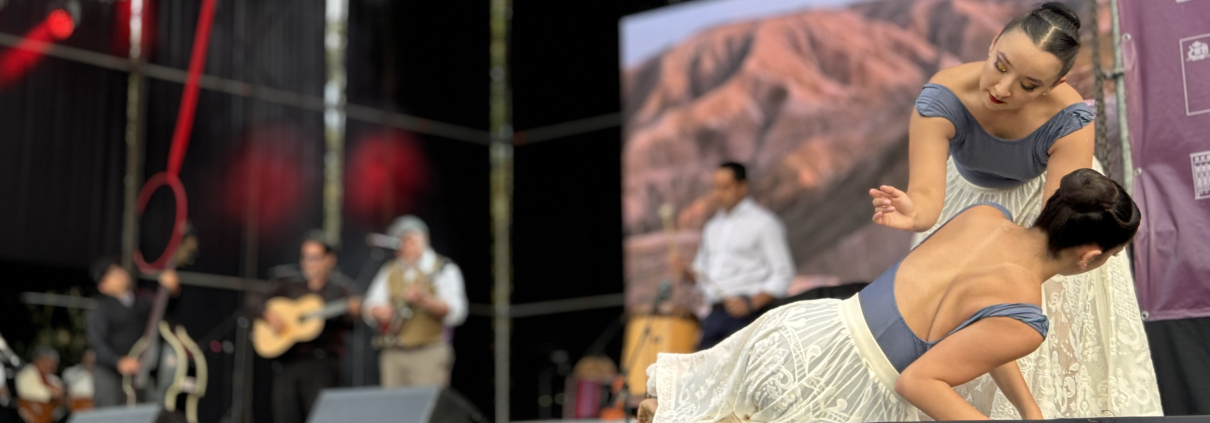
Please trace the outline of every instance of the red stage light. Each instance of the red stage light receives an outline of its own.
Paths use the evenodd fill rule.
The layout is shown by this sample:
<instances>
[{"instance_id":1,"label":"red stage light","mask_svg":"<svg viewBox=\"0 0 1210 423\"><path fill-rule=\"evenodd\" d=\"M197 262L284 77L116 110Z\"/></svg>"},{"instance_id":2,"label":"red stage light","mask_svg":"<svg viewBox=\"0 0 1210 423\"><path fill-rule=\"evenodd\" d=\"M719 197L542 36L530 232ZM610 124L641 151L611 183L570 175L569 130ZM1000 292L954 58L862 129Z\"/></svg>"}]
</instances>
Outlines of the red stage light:
<instances>
[{"instance_id":1,"label":"red stage light","mask_svg":"<svg viewBox=\"0 0 1210 423\"><path fill-rule=\"evenodd\" d=\"M51 11L47 18L27 33L19 44L0 55L0 89L6 88L20 79L41 60L46 49L50 47L52 42L69 37L74 31L75 22L68 10L61 8Z\"/></svg>"},{"instance_id":2,"label":"red stage light","mask_svg":"<svg viewBox=\"0 0 1210 423\"><path fill-rule=\"evenodd\" d=\"M55 39L60 40L68 38L74 30L75 24L70 14L65 9L56 9L49 14L46 22L50 33Z\"/></svg>"},{"instance_id":3,"label":"red stage light","mask_svg":"<svg viewBox=\"0 0 1210 423\"><path fill-rule=\"evenodd\" d=\"M384 225L397 215L412 212L429 187L428 161L421 146L412 136L401 131L372 132L352 144L349 153L345 183L346 201L350 218L375 225Z\"/></svg>"}]
</instances>

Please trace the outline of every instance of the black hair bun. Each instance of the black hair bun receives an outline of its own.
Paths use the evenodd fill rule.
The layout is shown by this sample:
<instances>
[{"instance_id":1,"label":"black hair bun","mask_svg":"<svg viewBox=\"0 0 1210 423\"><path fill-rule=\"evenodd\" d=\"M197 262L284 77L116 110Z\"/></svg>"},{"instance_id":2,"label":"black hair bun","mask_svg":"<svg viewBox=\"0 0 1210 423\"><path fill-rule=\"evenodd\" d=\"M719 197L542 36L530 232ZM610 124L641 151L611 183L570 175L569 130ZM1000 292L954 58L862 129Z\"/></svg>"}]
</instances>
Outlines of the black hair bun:
<instances>
[{"instance_id":1,"label":"black hair bun","mask_svg":"<svg viewBox=\"0 0 1210 423\"><path fill-rule=\"evenodd\" d=\"M1078 31L1081 27L1081 22L1077 14L1065 4L1057 2L1047 2L1042 4L1035 10L1038 11L1048 11L1068 21Z\"/></svg>"}]
</instances>

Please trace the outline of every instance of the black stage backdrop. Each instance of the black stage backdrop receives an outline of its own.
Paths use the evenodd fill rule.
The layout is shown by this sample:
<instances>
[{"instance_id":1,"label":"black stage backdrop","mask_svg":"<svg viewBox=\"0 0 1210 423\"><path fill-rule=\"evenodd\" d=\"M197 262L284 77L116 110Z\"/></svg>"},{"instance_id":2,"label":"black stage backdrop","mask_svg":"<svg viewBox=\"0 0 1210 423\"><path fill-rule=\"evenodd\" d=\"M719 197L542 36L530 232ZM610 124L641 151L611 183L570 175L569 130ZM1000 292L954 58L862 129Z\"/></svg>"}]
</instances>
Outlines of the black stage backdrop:
<instances>
[{"instance_id":1,"label":"black stage backdrop","mask_svg":"<svg viewBox=\"0 0 1210 423\"><path fill-rule=\"evenodd\" d=\"M93 259L119 253L125 156L126 74L45 56L15 85L0 89L0 332L24 351L34 340L33 309L21 304L15 293L79 290L96 293L85 269ZM272 266L296 261L298 236L321 223L323 143L321 113L203 90L181 177L188 194L190 218L200 236L200 253L188 271L265 278ZM620 135L616 127L516 149L514 249L515 303L621 292ZM488 111L488 8L438 2L409 3L353 0L350 5L347 101L486 130ZM655 1L584 4L532 0L515 5L512 55L516 128L525 129L618 111L617 20L624 15L663 5ZM426 183L380 215L367 216L346 208L341 269L356 277L370 252L360 241L367 231L380 230L391 214L413 212L431 223L434 247L462 266L471 303L489 304L491 296L487 147L433 136L393 132L427 163ZM323 0L298 1L218 2L205 73L313 96L323 95ZM538 406L538 380L554 369L549 354L562 349L573 364L621 314L621 307L516 320L514 327L512 373L512 419L544 417ZM202 421L221 421L231 407L233 354L209 351L208 340L234 341L228 319L241 305L238 293L190 286L185 290L178 318L202 342L211 366L210 388L201 408ZM490 417L493 403L491 324L487 317L472 316L455 334L457 357L452 384ZM149 62L179 69L187 68L200 0L154 3ZM144 178L165 169L182 85L148 79ZM74 35L60 44L121 56L113 31L120 24L112 3L83 1L83 15ZM157 192L141 224L141 246L148 255L155 256L165 245L172 211L170 195ZM0 32L22 36L44 18L50 1L10 1L0 12ZM252 411L256 421L268 421L270 362L256 359ZM384 132L380 125L349 120L347 126L346 166L361 144ZM375 359L367 359L364 383L376 383ZM606 353L618 359L620 336L606 344Z\"/></svg>"}]
</instances>

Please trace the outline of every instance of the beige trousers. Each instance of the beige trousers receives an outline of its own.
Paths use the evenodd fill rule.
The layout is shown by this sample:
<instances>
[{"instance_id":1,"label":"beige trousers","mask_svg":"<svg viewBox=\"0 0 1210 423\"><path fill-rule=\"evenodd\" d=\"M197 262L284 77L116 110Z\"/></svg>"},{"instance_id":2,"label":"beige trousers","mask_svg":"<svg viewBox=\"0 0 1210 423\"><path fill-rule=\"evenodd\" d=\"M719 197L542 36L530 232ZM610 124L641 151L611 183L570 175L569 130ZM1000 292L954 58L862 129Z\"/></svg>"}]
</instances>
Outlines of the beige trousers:
<instances>
[{"instance_id":1,"label":"beige trousers","mask_svg":"<svg viewBox=\"0 0 1210 423\"><path fill-rule=\"evenodd\" d=\"M391 348L380 351L379 359L381 384L385 387L418 386L448 386L452 367L454 359L452 346L444 342L439 342L432 345L410 349Z\"/></svg>"}]
</instances>

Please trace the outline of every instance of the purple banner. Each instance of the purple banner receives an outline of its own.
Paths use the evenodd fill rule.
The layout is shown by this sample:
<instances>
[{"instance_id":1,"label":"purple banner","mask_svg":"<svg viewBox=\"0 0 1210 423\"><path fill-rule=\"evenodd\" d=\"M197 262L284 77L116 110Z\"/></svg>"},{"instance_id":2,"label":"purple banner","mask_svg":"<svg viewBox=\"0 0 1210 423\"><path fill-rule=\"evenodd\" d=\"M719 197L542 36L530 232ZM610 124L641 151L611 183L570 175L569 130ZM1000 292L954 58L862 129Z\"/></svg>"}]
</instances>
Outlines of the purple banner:
<instances>
[{"instance_id":1,"label":"purple banner","mask_svg":"<svg viewBox=\"0 0 1210 423\"><path fill-rule=\"evenodd\" d=\"M1144 219L1135 243L1136 282L1141 309L1146 320L1165 320L1210 316L1210 0L1121 0L1120 5L1129 120L1135 174L1134 197L1142 210Z\"/></svg>"}]
</instances>

